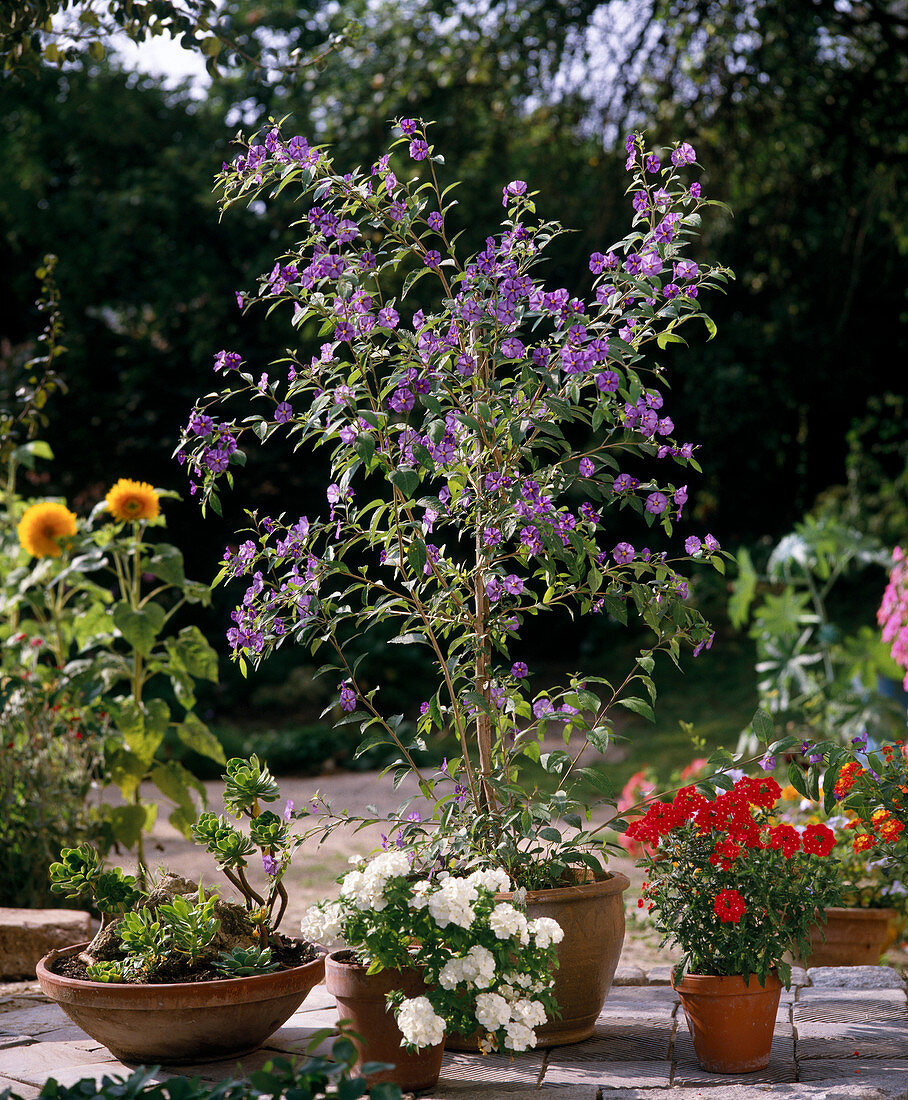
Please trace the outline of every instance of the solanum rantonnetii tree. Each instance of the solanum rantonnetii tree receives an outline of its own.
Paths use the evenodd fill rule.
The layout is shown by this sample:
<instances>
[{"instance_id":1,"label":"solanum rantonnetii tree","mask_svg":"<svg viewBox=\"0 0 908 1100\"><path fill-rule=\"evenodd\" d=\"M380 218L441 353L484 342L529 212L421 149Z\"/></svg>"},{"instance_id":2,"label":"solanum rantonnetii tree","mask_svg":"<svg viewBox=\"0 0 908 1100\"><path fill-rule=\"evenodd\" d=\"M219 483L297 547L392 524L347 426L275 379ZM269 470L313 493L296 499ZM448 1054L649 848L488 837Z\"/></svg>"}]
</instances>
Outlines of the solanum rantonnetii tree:
<instances>
[{"instance_id":1,"label":"solanum rantonnetii tree","mask_svg":"<svg viewBox=\"0 0 908 1100\"><path fill-rule=\"evenodd\" d=\"M222 389L197 402L178 452L205 501L217 508L220 480L245 459L241 441L287 433L300 452L328 448L331 468L326 514L316 519L254 516L248 539L226 556L219 579L246 577L249 584L228 635L236 658L257 663L287 639L330 653L342 709L361 724L365 744L390 738L434 805L445 835L457 834L469 852L504 865L521 884L558 880L570 863L597 863L582 832L566 839L555 825L559 817L578 830L584 806L569 793L580 774L607 788L599 772L581 767L583 751L608 747L615 703L649 716L656 692L652 674L656 649L678 659L682 645L708 646L711 627L685 602L689 584L675 569L679 561L702 556L723 567L716 540L691 534L677 557L634 547L630 530L639 517L670 535L687 499L686 470L698 468L692 443L679 441L663 403L661 364L644 363L644 352L665 350L684 321L700 316L711 336L715 326L700 310L699 294L726 282L727 270L700 265L685 255L706 201L687 175L696 155L688 143L670 149L666 166L635 134L626 143L634 225L623 242L590 257L592 300L543 284L535 273L560 225L537 219L532 191L519 179L503 186L504 223L477 254L463 258L448 228L453 186L442 187L426 125L403 118L391 150L368 170L341 174L327 153L272 129L260 144L251 144L218 178L224 208L295 188L300 199L300 241L242 301L287 311L313 355L289 349L278 376L245 366L239 352L223 350L214 359ZM655 635L628 672L613 680L576 673L563 686L534 694L518 652L520 627L528 617L558 608L579 616L607 613L625 623L632 609ZM439 678L438 691L422 706L415 740L404 736L403 717L383 715L378 690L362 682L347 645L377 622L393 623L394 643L426 646ZM419 773L412 745L442 729L456 733L462 756L433 778ZM520 763L539 760L559 785L552 796L522 786ZM541 755L542 734L551 723L563 726L565 749ZM252 403L252 410L222 420L221 406L228 398ZM391 154L401 147L411 166L392 165Z\"/></svg>"}]
</instances>

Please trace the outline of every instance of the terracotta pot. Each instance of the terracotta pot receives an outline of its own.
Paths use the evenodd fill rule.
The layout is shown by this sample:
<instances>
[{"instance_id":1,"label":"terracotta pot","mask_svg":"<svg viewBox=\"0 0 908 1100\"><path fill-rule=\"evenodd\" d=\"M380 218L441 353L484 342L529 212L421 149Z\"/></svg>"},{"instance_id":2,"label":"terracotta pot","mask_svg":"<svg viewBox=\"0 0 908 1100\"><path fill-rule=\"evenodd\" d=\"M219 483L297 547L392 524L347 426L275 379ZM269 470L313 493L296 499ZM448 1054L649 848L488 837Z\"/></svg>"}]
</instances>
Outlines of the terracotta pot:
<instances>
[{"instance_id":1,"label":"terracotta pot","mask_svg":"<svg viewBox=\"0 0 908 1100\"><path fill-rule=\"evenodd\" d=\"M234 1057L256 1049L293 1014L324 975L324 955L302 966L261 975L211 981L165 984L120 984L80 980L53 973L51 967L58 957L77 954L86 943L48 953L36 966L37 978L44 993L58 1004L74 1022L124 1063L187 1064Z\"/></svg>"},{"instance_id":2,"label":"terracotta pot","mask_svg":"<svg viewBox=\"0 0 908 1100\"><path fill-rule=\"evenodd\" d=\"M402 1046L403 1038L392 1012L386 1005L386 993L402 990L408 998L422 995L427 990L419 969L385 970L369 976L365 967L343 958L350 952L338 950L328 955L325 966L326 986L337 1002L339 1018L351 1021L351 1038L358 1052L357 1066L369 1062L391 1063L395 1068L367 1075L369 1085L382 1081L390 1081L400 1085L404 1092L429 1088L438 1081L444 1050L444 1042L412 1053Z\"/></svg>"},{"instance_id":3,"label":"terracotta pot","mask_svg":"<svg viewBox=\"0 0 908 1100\"><path fill-rule=\"evenodd\" d=\"M768 974L765 987L761 986L755 974L748 977L687 974L680 984L672 983L681 1000L698 1060L703 1069L715 1073L749 1073L765 1068L769 1061L777 1010L782 986L776 974Z\"/></svg>"},{"instance_id":4,"label":"terracotta pot","mask_svg":"<svg viewBox=\"0 0 908 1100\"><path fill-rule=\"evenodd\" d=\"M890 927L898 918L896 909L858 908L826 908L825 913L828 923L815 925L810 934L810 953L799 961L803 965L810 967L821 966L843 966L878 965L882 954L891 943Z\"/></svg>"},{"instance_id":5,"label":"terracotta pot","mask_svg":"<svg viewBox=\"0 0 908 1100\"><path fill-rule=\"evenodd\" d=\"M601 880L568 887L526 892L526 906L528 918L550 917L558 921L564 932L564 938L557 948L559 967L555 975L554 996L562 1017L551 1019L544 1025L535 1029L538 1047L567 1045L589 1038L609 992L624 941L625 917L623 892L631 885L626 875L615 872ZM474 1037L450 1035L446 1043L448 1049L476 1051L477 1043ZM512 900L512 893L497 895L502 900Z\"/></svg>"}]
</instances>

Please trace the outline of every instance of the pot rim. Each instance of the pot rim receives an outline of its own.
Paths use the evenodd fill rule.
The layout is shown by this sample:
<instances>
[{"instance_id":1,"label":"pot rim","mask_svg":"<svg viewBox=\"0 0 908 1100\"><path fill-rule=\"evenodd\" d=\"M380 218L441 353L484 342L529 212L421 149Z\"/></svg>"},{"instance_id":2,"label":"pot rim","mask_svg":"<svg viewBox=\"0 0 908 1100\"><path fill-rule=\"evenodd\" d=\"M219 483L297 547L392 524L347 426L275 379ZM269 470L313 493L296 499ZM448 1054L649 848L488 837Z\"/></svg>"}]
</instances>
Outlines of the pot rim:
<instances>
[{"instance_id":1,"label":"pot rim","mask_svg":"<svg viewBox=\"0 0 908 1100\"><path fill-rule=\"evenodd\" d=\"M898 911L891 907L856 906L854 907L827 907L823 910L827 915L840 916L856 920L871 920L880 919L884 917L888 920L898 917Z\"/></svg>"},{"instance_id":2,"label":"pot rim","mask_svg":"<svg viewBox=\"0 0 908 1100\"><path fill-rule=\"evenodd\" d=\"M187 990L198 991L200 1001L226 999L244 989L248 1000L269 999L271 994L261 998L250 996L253 986L292 984L294 978L311 973L324 966L324 951L316 945L317 957L299 966L255 975L195 982L153 983L107 983L75 978L54 973L49 966L60 957L74 954L88 946L88 941L52 950L40 959L36 966L36 975L44 991L49 987L59 994L55 999L68 1002L81 994L121 1002L136 1001L136 1007L143 1007L150 997L163 1001L185 998Z\"/></svg>"},{"instance_id":3,"label":"pot rim","mask_svg":"<svg viewBox=\"0 0 908 1100\"><path fill-rule=\"evenodd\" d=\"M772 970L766 975L766 985L761 985L756 974L752 973L748 976L740 975L717 975L693 973L687 973L680 982L676 983L674 974L671 975L671 986L678 993L700 993L708 991L717 996L733 996L748 993L774 992L782 989L782 983L776 971Z\"/></svg>"},{"instance_id":4,"label":"pot rim","mask_svg":"<svg viewBox=\"0 0 908 1100\"><path fill-rule=\"evenodd\" d=\"M590 882L579 883L569 886L552 887L525 891L527 904L533 902L561 902L582 901L593 897L608 896L622 893L630 887L630 880L624 873L616 871L606 872L603 877ZM515 891L497 893L496 898L505 899L513 897Z\"/></svg>"}]
</instances>

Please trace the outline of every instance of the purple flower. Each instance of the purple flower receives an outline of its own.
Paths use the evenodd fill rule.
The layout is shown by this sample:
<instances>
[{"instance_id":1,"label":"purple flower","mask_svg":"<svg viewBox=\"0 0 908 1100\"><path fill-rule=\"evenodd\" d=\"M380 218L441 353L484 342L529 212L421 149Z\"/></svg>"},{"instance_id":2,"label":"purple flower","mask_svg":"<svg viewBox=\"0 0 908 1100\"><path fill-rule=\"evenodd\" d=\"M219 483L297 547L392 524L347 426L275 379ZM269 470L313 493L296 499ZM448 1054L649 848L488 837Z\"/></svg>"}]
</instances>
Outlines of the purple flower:
<instances>
[{"instance_id":1,"label":"purple flower","mask_svg":"<svg viewBox=\"0 0 908 1100\"><path fill-rule=\"evenodd\" d=\"M525 678L528 674L528 667L523 661L517 661L512 665L511 672L515 678Z\"/></svg>"},{"instance_id":2,"label":"purple flower","mask_svg":"<svg viewBox=\"0 0 908 1100\"><path fill-rule=\"evenodd\" d=\"M388 403L391 409L396 412L401 413L407 412L413 408L415 403L415 398L413 393L408 389L404 387L399 387L392 395L389 399Z\"/></svg>"},{"instance_id":3,"label":"purple flower","mask_svg":"<svg viewBox=\"0 0 908 1100\"><path fill-rule=\"evenodd\" d=\"M671 157L672 164L677 167L683 165L693 164L696 160L696 154L694 148L688 143L684 142L672 152Z\"/></svg>"},{"instance_id":4,"label":"purple flower","mask_svg":"<svg viewBox=\"0 0 908 1100\"><path fill-rule=\"evenodd\" d=\"M630 544L626 542L619 542L614 548L612 552L612 557L616 564L626 564L632 561L634 557L634 547Z\"/></svg>"},{"instance_id":5,"label":"purple flower","mask_svg":"<svg viewBox=\"0 0 908 1100\"><path fill-rule=\"evenodd\" d=\"M759 766L765 771L770 772L774 770L777 762L776 757L771 755L767 752L761 759L759 762Z\"/></svg>"},{"instance_id":6,"label":"purple flower","mask_svg":"<svg viewBox=\"0 0 908 1100\"><path fill-rule=\"evenodd\" d=\"M695 198L699 198L701 194L701 186L699 182L693 182L690 187L690 194Z\"/></svg>"},{"instance_id":7,"label":"purple flower","mask_svg":"<svg viewBox=\"0 0 908 1100\"><path fill-rule=\"evenodd\" d=\"M239 368L242 362L242 358L239 353L222 350L215 355L214 368L215 371L225 371Z\"/></svg>"},{"instance_id":8,"label":"purple flower","mask_svg":"<svg viewBox=\"0 0 908 1100\"><path fill-rule=\"evenodd\" d=\"M525 194L527 190L527 183L521 180L514 180L509 183L503 188L502 195L502 205L506 207L510 197L515 197Z\"/></svg>"},{"instance_id":9,"label":"purple flower","mask_svg":"<svg viewBox=\"0 0 908 1100\"><path fill-rule=\"evenodd\" d=\"M502 541L502 533L497 527L485 527L483 535L483 544L488 547L496 546Z\"/></svg>"},{"instance_id":10,"label":"purple flower","mask_svg":"<svg viewBox=\"0 0 908 1100\"><path fill-rule=\"evenodd\" d=\"M416 132L417 128L417 120L410 118L404 118L399 121L399 125L403 133L407 135L410 135Z\"/></svg>"},{"instance_id":11,"label":"purple flower","mask_svg":"<svg viewBox=\"0 0 908 1100\"><path fill-rule=\"evenodd\" d=\"M399 314L393 307L389 306L381 309L378 314L378 323L383 327L393 329L398 325L399 319Z\"/></svg>"},{"instance_id":12,"label":"purple flower","mask_svg":"<svg viewBox=\"0 0 908 1100\"><path fill-rule=\"evenodd\" d=\"M718 551L720 548L720 544L718 540L714 538L711 534L707 534L704 539L704 543L705 547L710 553Z\"/></svg>"},{"instance_id":13,"label":"purple flower","mask_svg":"<svg viewBox=\"0 0 908 1100\"><path fill-rule=\"evenodd\" d=\"M613 371L609 370L596 375L595 379L597 387L602 393L613 393L617 391L619 383L619 376Z\"/></svg>"},{"instance_id":14,"label":"purple flower","mask_svg":"<svg viewBox=\"0 0 908 1100\"><path fill-rule=\"evenodd\" d=\"M410 142L409 149L410 156L417 161L425 159L429 152L429 146L423 139L419 138Z\"/></svg>"},{"instance_id":15,"label":"purple flower","mask_svg":"<svg viewBox=\"0 0 908 1100\"><path fill-rule=\"evenodd\" d=\"M661 164L659 157L655 154L651 154L646 159L645 163L646 171L652 174L654 174L659 171Z\"/></svg>"},{"instance_id":16,"label":"purple flower","mask_svg":"<svg viewBox=\"0 0 908 1100\"><path fill-rule=\"evenodd\" d=\"M639 480L626 473L620 473L614 480L612 488L614 493L619 493L631 490L636 489L639 484Z\"/></svg>"},{"instance_id":17,"label":"purple flower","mask_svg":"<svg viewBox=\"0 0 908 1100\"><path fill-rule=\"evenodd\" d=\"M684 543L685 552L690 555L696 554L701 548L701 540L696 536L692 535L687 537Z\"/></svg>"},{"instance_id":18,"label":"purple flower","mask_svg":"<svg viewBox=\"0 0 908 1100\"><path fill-rule=\"evenodd\" d=\"M283 813L283 816L284 821L289 822L294 808L294 803L292 799L287 799Z\"/></svg>"},{"instance_id":19,"label":"purple flower","mask_svg":"<svg viewBox=\"0 0 908 1100\"><path fill-rule=\"evenodd\" d=\"M579 467L579 471L582 476L587 478L592 476L595 470L595 464L588 458L585 457L580 460Z\"/></svg>"},{"instance_id":20,"label":"purple flower","mask_svg":"<svg viewBox=\"0 0 908 1100\"><path fill-rule=\"evenodd\" d=\"M263 854L262 859L264 870L269 876L273 876L277 874L279 867L278 861L272 856L268 854Z\"/></svg>"},{"instance_id":21,"label":"purple flower","mask_svg":"<svg viewBox=\"0 0 908 1100\"><path fill-rule=\"evenodd\" d=\"M515 337L509 337L504 340L501 345L502 354L509 359L519 359L524 357L525 353L525 346L522 341Z\"/></svg>"},{"instance_id":22,"label":"purple flower","mask_svg":"<svg viewBox=\"0 0 908 1100\"><path fill-rule=\"evenodd\" d=\"M355 330L352 324L346 321L340 321L335 328L334 339L340 341L352 341L355 334Z\"/></svg>"},{"instance_id":23,"label":"purple flower","mask_svg":"<svg viewBox=\"0 0 908 1100\"><path fill-rule=\"evenodd\" d=\"M542 548L542 542L540 534L538 530L535 526L526 526L521 530L520 541L531 553L538 553Z\"/></svg>"},{"instance_id":24,"label":"purple flower","mask_svg":"<svg viewBox=\"0 0 908 1100\"><path fill-rule=\"evenodd\" d=\"M694 647L693 654L694 657L698 657L704 649L710 650L715 636L715 631L709 635L709 638L699 643Z\"/></svg>"},{"instance_id":25,"label":"purple flower","mask_svg":"<svg viewBox=\"0 0 908 1100\"><path fill-rule=\"evenodd\" d=\"M355 694L349 685L349 681L344 681L340 686L340 706L344 711L351 712L355 710L356 706L356 698Z\"/></svg>"},{"instance_id":26,"label":"purple flower","mask_svg":"<svg viewBox=\"0 0 908 1100\"><path fill-rule=\"evenodd\" d=\"M602 272L606 264L606 258L601 252L593 252L589 259L589 268L592 273L597 274Z\"/></svg>"},{"instance_id":27,"label":"purple flower","mask_svg":"<svg viewBox=\"0 0 908 1100\"><path fill-rule=\"evenodd\" d=\"M285 423L290 420L293 414L292 406L285 401L278 404L275 409L274 418L275 422L280 423Z\"/></svg>"},{"instance_id":28,"label":"purple flower","mask_svg":"<svg viewBox=\"0 0 908 1100\"><path fill-rule=\"evenodd\" d=\"M427 215L427 223L432 230L441 231L443 224L442 214L437 211L433 211Z\"/></svg>"},{"instance_id":29,"label":"purple flower","mask_svg":"<svg viewBox=\"0 0 908 1100\"><path fill-rule=\"evenodd\" d=\"M524 590L524 583L521 578L514 574L509 574L504 578L503 585L504 591L511 595L520 595Z\"/></svg>"},{"instance_id":30,"label":"purple flower","mask_svg":"<svg viewBox=\"0 0 908 1100\"><path fill-rule=\"evenodd\" d=\"M475 362L473 358L464 353L457 358L456 367L458 373L465 377L471 377L475 371Z\"/></svg>"},{"instance_id":31,"label":"purple flower","mask_svg":"<svg viewBox=\"0 0 908 1100\"><path fill-rule=\"evenodd\" d=\"M659 274L663 268L662 260L656 252L648 252L640 257L640 273L646 276L653 276Z\"/></svg>"},{"instance_id":32,"label":"purple flower","mask_svg":"<svg viewBox=\"0 0 908 1100\"><path fill-rule=\"evenodd\" d=\"M492 576L485 586L485 591L487 596L490 600L495 601L499 599L502 593L502 587L497 577Z\"/></svg>"},{"instance_id":33,"label":"purple flower","mask_svg":"<svg viewBox=\"0 0 908 1100\"><path fill-rule=\"evenodd\" d=\"M662 492L655 492L648 495L645 505L647 511L652 514L658 514L666 509L668 502L667 497Z\"/></svg>"},{"instance_id":34,"label":"purple flower","mask_svg":"<svg viewBox=\"0 0 908 1100\"><path fill-rule=\"evenodd\" d=\"M428 250L425 255L424 260L425 265L432 268L436 268L441 262L441 256L439 251L435 250Z\"/></svg>"}]
</instances>

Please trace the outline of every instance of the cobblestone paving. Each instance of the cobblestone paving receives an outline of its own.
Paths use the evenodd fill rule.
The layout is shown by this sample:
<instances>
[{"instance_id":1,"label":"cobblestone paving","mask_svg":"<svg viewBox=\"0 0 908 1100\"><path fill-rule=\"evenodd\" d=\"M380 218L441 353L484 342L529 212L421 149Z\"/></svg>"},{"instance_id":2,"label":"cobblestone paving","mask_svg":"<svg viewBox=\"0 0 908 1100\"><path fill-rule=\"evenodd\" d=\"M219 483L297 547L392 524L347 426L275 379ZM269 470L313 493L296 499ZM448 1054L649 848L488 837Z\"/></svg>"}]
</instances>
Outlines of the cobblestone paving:
<instances>
[{"instance_id":1,"label":"cobblestone paving","mask_svg":"<svg viewBox=\"0 0 908 1100\"><path fill-rule=\"evenodd\" d=\"M741 1076L708 1074L698 1067L680 1003L667 983L667 967L644 972L631 967L620 972L591 1039L573 1046L532 1051L514 1058L447 1053L438 1085L423 1096L428 1100L482 1100L492 1097L520 1100L549 1096L556 1100L657 1100L678 1094L680 1100L757 1100L766 1096L778 1100L908 1100L908 1007L905 984L897 972L883 966L815 970L797 973L797 985L782 995L770 1062L766 1070ZM36 1096L49 1077L69 1086L78 1080L128 1076L134 1067L121 1063L69 1021L60 1008L43 997L35 982L0 987L0 1091L7 1087L27 1100ZM335 1023L337 1011L324 986L319 986L262 1050L241 1060L162 1069L156 1079L195 1075L211 1083L257 1070L276 1054L303 1055L314 1033Z\"/></svg>"}]
</instances>

